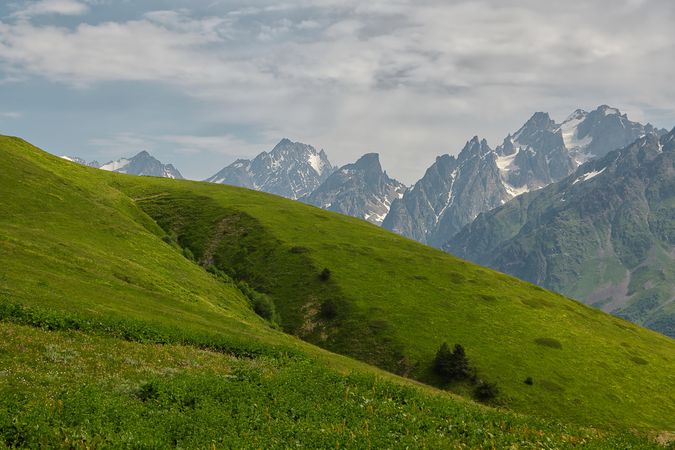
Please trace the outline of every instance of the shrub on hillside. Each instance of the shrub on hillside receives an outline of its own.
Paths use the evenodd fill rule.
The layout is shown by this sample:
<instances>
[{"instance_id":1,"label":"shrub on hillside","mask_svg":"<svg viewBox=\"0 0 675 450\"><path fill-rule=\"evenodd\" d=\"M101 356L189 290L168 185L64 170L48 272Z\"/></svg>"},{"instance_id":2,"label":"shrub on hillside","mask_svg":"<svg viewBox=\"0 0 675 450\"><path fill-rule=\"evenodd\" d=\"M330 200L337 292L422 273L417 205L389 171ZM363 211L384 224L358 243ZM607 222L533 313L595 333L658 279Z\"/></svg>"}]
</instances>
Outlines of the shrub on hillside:
<instances>
[{"instance_id":1,"label":"shrub on hillside","mask_svg":"<svg viewBox=\"0 0 675 450\"><path fill-rule=\"evenodd\" d=\"M156 382L149 382L142 385L139 390L137 395L140 400L144 402L154 399L159 398L159 392Z\"/></svg>"},{"instance_id":2,"label":"shrub on hillside","mask_svg":"<svg viewBox=\"0 0 675 450\"><path fill-rule=\"evenodd\" d=\"M529 376L524 380L525 385L526 384L529 385L533 385L533 378Z\"/></svg>"},{"instance_id":3,"label":"shrub on hillside","mask_svg":"<svg viewBox=\"0 0 675 450\"><path fill-rule=\"evenodd\" d=\"M320 274L319 276L320 280L325 281L323 282L330 280L332 273L330 269L326 268L324 268Z\"/></svg>"},{"instance_id":4,"label":"shrub on hillside","mask_svg":"<svg viewBox=\"0 0 675 450\"><path fill-rule=\"evenodd\" d=\"M290 248L290 252L296 254L300 254L309 252L309 249L305 247L301 246L294 246Z\"/></svg>"},{"instance_id":5,"label":"shrub on hillside","mask_svg":"<svg viewBox=\"0 0 675 450\"><path fill-rule=\"evenodd\" d=\"M252 305L255 312L260 316L267 320L272 322L276 322L277 316L276 309L274 303L268 295L257 293L251 300Z\"/></svg>"},{"instance_id":6,"label":"shrub on hillside","mask_svg":"<svg viewBox=\"0 0 675 450\"><path fill-rule=\"evenodd\" d=\"M450 351L449 346L444 342L437 352L434 362L434 371L447 381L456 380L462 380L471 378L473 371L470 366L469 362L464 349L460 344L456 344L453 351Z\"/></svg>"},{"instance_id":7,"label":"shrub on hillside","mask_svg":"<svg viewBox=\"0 0 675 450\"><path fill-rule=\"evenodd\" d=\"M177 233L174 231L172 231L167 234L161 237L163 238L160 239L166 243L174 247L179 247Z\"/></svg>"},{"instance_id":8,"label":"shrub on hillside","mask_svg":"<svg viewBox=\"0 0 675 450\"><path fill-rule=\"evenodd\" d=\"M331 299L326 299L321 305L320 310L320 314L322 318L327 319L334 319L337 315L338 309L335 300Z\"/></svg>"},{"instance_id":9,"label":"shrub on hillside","mask_svg":"<svg viewBox=\"0 0 675 450\"><path fill-rule=\"evenodd\" d=\"M255 313L261 317L277 325L280 323L280 318L275 306L273 299L266 294L258 292L243 281L237 282L237 286L242 293L247 297Z\"/></svg>"},{"instance_id":10,"label":"shrub on hillside","mask_svg":"<svg viewBox=\"0 0 675 450\"><path fill-rule=\"evenodd\" d=\"M499 393L499 390L496 384L485 381L479 381L476 387L474 388L473 395L476 400L483 402L489 402L495 399Z\"/></svg>"},{"instance_id":11,"label":"shrub on hillside","mask_svg":"<svg viewBox=\"0 0 675 450\"><path fill-rule=\"evenodd\" d=\"M191 261L195 261L195 257L193 253L189 248L185 247L182 251L184 257Z\"/></svg>"}]
</instances>

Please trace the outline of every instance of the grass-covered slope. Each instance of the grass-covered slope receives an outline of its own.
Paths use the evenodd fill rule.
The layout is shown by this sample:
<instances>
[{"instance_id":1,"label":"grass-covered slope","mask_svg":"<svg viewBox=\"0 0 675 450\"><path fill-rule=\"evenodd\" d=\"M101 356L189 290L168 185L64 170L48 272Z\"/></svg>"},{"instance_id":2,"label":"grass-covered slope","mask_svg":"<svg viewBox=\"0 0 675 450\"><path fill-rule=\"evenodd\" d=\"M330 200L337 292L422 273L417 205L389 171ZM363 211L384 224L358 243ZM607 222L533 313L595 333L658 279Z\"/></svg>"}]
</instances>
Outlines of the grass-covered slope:
<instances>
[{"instance_id":1,"label":"grass-covered slope","mask_svg":"<svg viewBox=\"0 0 675 450\"><path fill-rule=\"evenodd\" d=\"M174 183L161 180L138 180L126 177L114 181L168 232L173 232L204 264L213 264L268 294L276 301L285 330L324 347L424 381L436 382L430 368L437 348L443 341L462 344L482 377L499 384L506 405L520 411L560 417L586 423L673 427L675 414L675 341L537 287L487 269L480 268L360 221L253 191L196 183ZM331 270L331 279L323 282L319 275L324 268ZM523 382L529 375L535 380L531 387ZM330 314L321 314L328 304Z\"/></svg>"},{"instance_id":2,"label":"grass-covered slope","mask_svg":"<svg viewBox=\"0 0 675 450\"><path fill-rule=\"evenodd\" d=\"M262 320L252 314L245 298L234 285L220 282L180 254L178 250L160 239L164 234L158 226L138 209L131 199L108 185L108 180L93 172L48 156L17 139L2 138L0 181L2 188L2 213L0 217L0 246L3 262L0 266L0 295L24 306L57 309L108 320L127 319L146 321L166 329L179 328L188 320L194 333L226 331L228 338L239 343L253 343L267 332Z\"/></svg>"},{"instance_id":3,"label":"grass-covered slope","mask_svg":"<svg viewBox=\"0 0 675 450\"><path fill-rule=\"evenodd\" d=\"M196 349L191 346L142 344L75 332L50 332L0 321L0 448L249 448L573 448L659 448L652 440L627 433L612 433L576 427L471 405L444 394L396 383L363 370L345 376L305 358L264 357L244 358Z\"/></svg>"},{"instance_id":4,"label":"grass-covered slope","mask_svg":"<svg viewBox=\"0 0 675 450\"><path fill-rule=\"evenodd\" d=\"M254 314L243 294L224 272L274 299L284 329L321 346L428 382L437 382L429 368L440 342L461 343L481 376L500 385L502 403L515 410L589 425L663 429L674 428L675 343L671 340L498 273L472 265L357 220L265 194L223 186L116 175L74 165L48 155L16 138L0 138L0 187L2 191L0 223L0 317L10 321L59 329L80 329L103 340L100 348L90 346L76 354L103 354L114 349L116 338L197 346L212 351L284 361L318 360L322 366L373 373L371 369L352 361L322 352L278 331ZM68 389L59 391L57 379L39 369L35 375L43 387L31 397L21 389L20 376L2 376L2 386L21 398L4 402L5 415L38 413L37 404L60 395L69 402ZM120 410L138 400L123 389L107 392L105 369L92 370L87 381L104 395L117 396ZM448 417L442 407L479 410L446 397L439 401L453 406L419 407L433 418ZM326 377L315 389L327 389L338 375L326 368ZM18 364L19 349L3 349L0 353ZM376 400L404 405L397 393ZM56 355L53 370L69 373ZM434 391L417 388L415 395L431 396ZM325 267L332 271L328 280L318 276ZM438 427L425 428L436 440ZM535 380L532 386L522 383L529 375ZM480 429L480 419L465 420ZM199 264L188 260L191 251ZM133 379L128 390L138 389ZM452 386L462 393L467 386ZM162 405L175 412L170 402ZM344 430L355 431L351 422ZM72 429L75 418L65 428Z\"/></svg>"}]
</instances>

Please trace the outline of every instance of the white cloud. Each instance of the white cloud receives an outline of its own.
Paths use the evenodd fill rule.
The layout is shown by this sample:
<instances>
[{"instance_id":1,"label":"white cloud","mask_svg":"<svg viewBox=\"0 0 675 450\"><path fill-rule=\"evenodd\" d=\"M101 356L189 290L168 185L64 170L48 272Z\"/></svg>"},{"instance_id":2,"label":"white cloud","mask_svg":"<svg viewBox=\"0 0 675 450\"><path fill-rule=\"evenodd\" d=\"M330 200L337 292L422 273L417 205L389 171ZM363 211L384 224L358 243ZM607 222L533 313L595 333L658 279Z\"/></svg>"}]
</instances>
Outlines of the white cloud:
<instances>
[{"instance_id":1,"label":"white cloud","mask_svg":"<svg viewBox=\"0 0 675 450\"><path fill-rule=\"evenodd\" d=\"M17 119L22 117L22 113L14 111L0 111L0 117L12 119Z\"/></svg>"},{"instance_id":2,"label":"white cloud","mask_svg":"<svg viewBox=\"0 0 675 450\"><path fill-rule=\"evenodd\" d=\"M192 155L208 153L216 155L237 157L242 154L258 153L262 150L260 144L251 144L231 134L211 135L172 134L162 135L145 135L129 132L119 132L104 137L89 139L89 145L96 148L97 155L104 155L117 158L127 156L144 149L149 151L168 146L174 154Z\"/></svg>"},{"instance_id":3,"label":"white cloud","mask_svg":"<svg viewBox=\"0 0 675 450\"><path fill-rule=\"evenodd\" d=\"M22 8L12 14L13 17L22 18L24 19L40 15L48 15L52 14L57 15L75 16L84 14L88 12L89 6L85 3L75 0L41 0L28 3Z\"/></svg>"},{"instance_id":4,"label":"white cloud","mask_svg":"<svg viewBox=\"0 0 675 450\"><path fill-rule=\"evenodd\" d=\"M588 109L602 103L613 104L633 116L650 120L649 110L675 121L675 92L671 87L675 48L675 5L669 0L624 0L618 8L609 0L555 3L530 0L436 1L373 0L366 3L355 0L299 0L286 4L262 0L245 9L227 8L229 1L214 2L208 16L196 15L187 9L139 13L135 19L65 27L37 25L24 20L0 24L0 69L5 77L36 76L72 86L94 88L110 81L146 82L166 86L177 94L197 98L212 123L240 124L255 128L267 143L285 135L326 149L337 163L349 162L366 151L378 151L390 173L412 183L439 153L457 151L472 134L485 135L493 146L537 110L547 110L560 119L579 106ZM238 148L237 153L253 154L265 149L230 136L176 136L167 132L175 140L171 144L190 152L209 152L219 148Z\"/></svg>"},{"instance_id":5,"label":"white cloud","mask_svg":"<svg viewBox=\"0 0 675 450\"><path fill-rule=\"evenodd\" d=\"M256 155L262 151L271 149L278 139L260 143L253 143L245 141L231 134L209 135L174 134L160 135L147 135L130 132L121 132L102 137L88 140L89 150L85 150L89 159L96 159L100 162L105 162L123 157L130 157L142 150L146 150L165 163L172 163L181 171L182 175L190 179L201 180L214 174L237 158L248 157Z\"/></svg>"},{"instance_id":6,"label":"white cloud","mask_svg":"<svg viewBox=\"0 0 675 450\"><path fill-rule=\"evenodd\" d=\"M141 150L145 150L152 151L156 146L152 139L132 133L116 133L109 136L91 139L88 143L96 149L96 157L101 158L117 159L121 157L129 157Z\"/></svg>"},{"instance_id":7,"label":"white cloud","mask_svg":"<svg viewBox=\"0 0 675 450\"><path fill-rule=\"evenodd\" d=\"M258 153L262 151L260 145L248 143L232 135L209 135L205 136L191 135L166 135L155 138L164 143L170 144L176 153L189 154L203 154L204 152L226 156L237 156L242 154L247 154Z\"/></svg>"}]
</instances>

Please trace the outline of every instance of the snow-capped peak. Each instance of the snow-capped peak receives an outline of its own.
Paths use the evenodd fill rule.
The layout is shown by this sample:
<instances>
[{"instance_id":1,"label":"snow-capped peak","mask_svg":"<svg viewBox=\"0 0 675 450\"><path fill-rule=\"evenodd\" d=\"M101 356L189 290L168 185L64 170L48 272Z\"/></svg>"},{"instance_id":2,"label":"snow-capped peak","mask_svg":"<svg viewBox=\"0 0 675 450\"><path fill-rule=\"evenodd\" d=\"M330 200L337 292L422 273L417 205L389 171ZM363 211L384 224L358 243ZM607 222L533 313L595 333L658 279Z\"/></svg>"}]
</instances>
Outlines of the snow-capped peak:
<instances>
[{"instance_id":1,"label":"snow-capped peak","mask_svg":"<svg viewBox=\"0 0 675 450\"><path fill-rule=\"evenodd\" d=\"M621 115L620 111L617 109L606 105L602 105L600 108L604 114L605 116L614 115Z\"/></svg>"},{"instance_id":2,"label":"snow-capped peak","mask_svg":"<svg viewBox=\"0 0 675 450\"><path fill-rule=\"evenodd\" d=\"M240 186L284 196L293 199L299 199L311 193L332 173L333 169L324 150L317 151L313 146L283 138L268 152L262 152L251 160L237 160L206 180L210 182L228 184Z\"/></svg>"},{"instance_id":3,"label":"snow-capped peak","mask_svg":"<svg viewBox=\"0 0 675 450\"><path fill-rule=\"evenodd\" d=\"M99 167L101 170L122 172L125 167L129 165L130 159L122 158L115 161L111 161Z\"/></svg>"},{"instance_id":4,"label":"snow-capped peak","mask_svg":"<svg viewBox=\"0 0 675 450\"><path fill-rule=\"evenodd\" d=\"M592 136L588 135L581 137L579 133L579 127L588 117L589 113L581 109L577 109L565 119L565 120L558 128L564 143L565 147L571 154L577 167L585 162L590 158L585 151L592 142Z\"/></svg>"},{"instance_id":5,"label":"snow-capped peak","mask_svg":"<svg viewBox=\"0 0 675 450\"><path fill-rule=\"evenodd\" d=\"M564 124L571 121L579 120L583 120L588 114L588 112L582 109L577 109L564 120L563 123Z\"/></svg>"}]
</instances>

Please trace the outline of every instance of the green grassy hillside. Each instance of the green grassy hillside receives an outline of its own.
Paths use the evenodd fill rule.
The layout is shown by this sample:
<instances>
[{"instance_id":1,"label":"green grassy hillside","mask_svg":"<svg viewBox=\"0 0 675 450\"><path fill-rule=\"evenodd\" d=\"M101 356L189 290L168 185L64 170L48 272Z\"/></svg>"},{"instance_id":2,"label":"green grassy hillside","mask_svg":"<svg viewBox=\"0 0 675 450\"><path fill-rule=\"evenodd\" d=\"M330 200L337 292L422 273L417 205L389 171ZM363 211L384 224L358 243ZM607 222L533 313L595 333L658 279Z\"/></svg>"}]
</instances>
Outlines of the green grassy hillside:
<instances>
[{"instance_id":1,"label":"green grassy hillside","mask_svg":"<svg viewBox=\"0 0 675 450\"><path fill-rule=\"evenodd\" d=\"M429 368L441 342L462 343L481 376L500 385L506 405L519 411L569 419L584 423L671 427L675 426L675 394L669 386L675 385L675 342L668 338L502 274L475 266L360 221L253 191L195 183L174 183L159 179L141 180L118 177L114 183L131 197L168 232L175 233L182 245L189 247L200 261L218 266L274 298L285 330L323 347L423 381L437 382ZM334 304L334 318L320 314L325 303ZM331 279L325 283L318 277L323 268L331 269ZM529 375L536 381L531 387L522 382Z\"/></svg>"},{"instance_id":2,"label":"green grassy hillside","mask_svg":"<svg viewBox=\"0 0 675 450\"><path fill-rule=\"evenodd\" d=\"M292 448L539 448L659 448L656 443L629 433L612 433L566 425L468 404L448 395L374 376L366 369L342 375L308 358L269 357L245 358L178 345L141 344L71 331L56 333L0 321L0 446L27 448L102 448Z\"/></svg>"},{"instance_id":3,"label":"green grassy hillside","mask_svg":"<svg viewBox=\"0 0 675 450\"><path fill-rule=\"evenodd\" d=\"M0 436L16 428L17 443L33 437L12 418L78 431L78 407L100 397L102 406L92 406L96 418L115 413L141 427L133 439L158 426L162 414L148 420L148 397L178 427L188 427L186 408L171 396L173 387L182 386L197 403L229 391L218 372L233 358L254 364L256 376L244 377L240 402L254 386L264 386L272 406L258 412L289 418L314 431L340 420L340 400L326 407L326 418L315 413L324 400L308 395L302 414L289 412L281 391L296 389L305 375L329 400L338 394L329 388L339 382L342 390L374 390L372 374L385 379L385 391L345 410L346 417L357 417L336 429L332 442L346 442L377 421L375 435L394 443L405 429L387 430L389 421L378 416L389 402L431 421L416 432L429 447L466 440L472 446L509 443L509 433L526 443L535 435L557 439L562 447L580 438L599 443L634 438L614 435L591 435L577 428L559 429L549 423L487 410L423 387L402 387L403 380L316 348L277 330L253 312L241 281L274 300L282 329L320 346L432 384L439 382L429 369L437 347L444 341L463 344L480 377L499 383L501 404L517 411L605 428L674 429L675 342L667 338L501 274L472 265L357 220L265 194L220 185L123 176L78 166L50 156L16 138L0 138L0 256L0 314L3 329L15 335L0 351L10 363L0 380L3 397ZM105 358L118 352L119 338L139 342L135 348L144 354L140 367L153 367L157 343L189 353L182 362L134 372L132 362L119 367L120 374L108 375ZM85 428L89 434L121 439L120 432L102 423ZM439 431L442 420L463 415L464 431ZM220 362L193 369L183 366L203 352ZM38 406L58 398L71 405L72 417L60 409L42 409ZM268 442L284 442L286 431L258 429ZM74 394L77 373L82 373L91 389ZM467 430L482 429L484 440L468 441ZM39 333L9 322L63 331ZM213 430L217 421L207 422L210 406L202 411L205 429ZM80 439L43 432L40 439ZM77 365L88 358L99 361L80 372ZM516 432L498 424L503 421L520 423ZM371 400L374 407L366 417L357 414ZM335 370L369 375L342 378ZM418 399L411 411L404 391ZM447 386L460 393L467 393L467 385ZM111 380L118 376L125 380L115 389ZM325 267L332 272L327 280L319 276ZM29 394L30 379L41 387ZM29 364L46 357L46 367ZM265 360L275 376L266 377ZM59 339L68 339L68 346L58 346ZM45 347L54 338L57 349ZM533 385L522 383L530 375Z\"/></svg>"}]
</instances>

